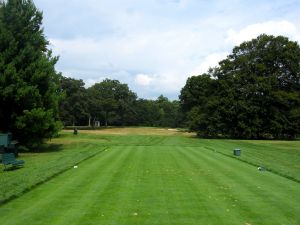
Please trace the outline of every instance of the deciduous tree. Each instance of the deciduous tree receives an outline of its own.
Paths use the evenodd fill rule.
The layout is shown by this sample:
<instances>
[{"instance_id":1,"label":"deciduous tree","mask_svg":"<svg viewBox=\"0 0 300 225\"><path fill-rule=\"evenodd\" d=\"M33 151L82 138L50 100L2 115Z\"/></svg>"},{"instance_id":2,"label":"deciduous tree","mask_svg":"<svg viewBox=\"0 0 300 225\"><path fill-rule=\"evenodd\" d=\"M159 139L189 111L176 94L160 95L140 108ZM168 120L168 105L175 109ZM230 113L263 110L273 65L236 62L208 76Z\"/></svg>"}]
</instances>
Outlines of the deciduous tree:
<instances>
[{"instance_id":1,"label":"deciduous tree","mask_svg":"<svg viewBox=\"0 0 300 225\"><path fill-rule=\"evenodd\" d=\"M293 138L299 132L300 124L300 48L297 42L290 41L288 38L281 36L276 37L267 35L261 35L255 39L244 43L234 48L231 54L224 60L220 62L218 67L211 71L209 78L205 75L189 79L181 92L181 102L184 110L189 112L189 122L192 128L201 133L212 130L214 135L222 134L223 136L227 136L239 138ZM214 77L213 81L210 77Z\"/></svg>"},{"instance_id":2,"label":"deciduous tree","mask_svg":"<svg viewBox=\"0 0 300 225\"><path fill-rule=\"evenodd\" d=\"M129 89L127 84L123 84L116 80L105 79L103 82L97 83L90 87L88 91L89 95L90 107L90 112L94 117L101 118L106 126L110 123L114 125L125 125L130 122L128 121L134 111L132 107L137 98L136 94Z\"/></svg>"},{"instance_id":3,"label":"deciduous tree","mask_svg":"<svg viewBox=\"0 0 300 225\"><path fill-rule=\"evenodd\" d=\"M84 82L81 80L77 80L72 78L62 77L61 82L61 89L64 95L64 99L60 105L60 117L64 125L87 125L89 117L88 106L88 100L87 91L84 86Z\"/></svg>"}]
</instances>

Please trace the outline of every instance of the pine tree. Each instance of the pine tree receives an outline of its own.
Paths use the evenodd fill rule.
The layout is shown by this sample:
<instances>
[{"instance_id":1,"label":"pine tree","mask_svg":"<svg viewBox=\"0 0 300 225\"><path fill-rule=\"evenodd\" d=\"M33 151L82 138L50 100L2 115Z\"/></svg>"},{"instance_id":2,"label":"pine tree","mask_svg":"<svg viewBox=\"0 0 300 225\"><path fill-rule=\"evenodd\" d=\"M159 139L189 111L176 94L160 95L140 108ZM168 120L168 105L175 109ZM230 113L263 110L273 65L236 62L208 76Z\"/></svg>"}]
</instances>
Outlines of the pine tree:
<instances>
[{"instance_id":1,"label":"pine tree","mask_svg":"<svg viewBox=\"0 0 300 225\"><path fill-rule=\"evenodd\" d=\"M58 130L60 124L58 120L58 102L60 97L59 84L59 76L54 67L58 59L57 57L53 57L51 52L48 48L49 44L44 35L42 24L42 12L38 11L34 4L31 0L8 0L0 4L0 121L1 119L0 128L3 132L12 132L14 137L25 146L32 147L43 142L44 139L52 137Z\"/></svg>"}]
</instances>

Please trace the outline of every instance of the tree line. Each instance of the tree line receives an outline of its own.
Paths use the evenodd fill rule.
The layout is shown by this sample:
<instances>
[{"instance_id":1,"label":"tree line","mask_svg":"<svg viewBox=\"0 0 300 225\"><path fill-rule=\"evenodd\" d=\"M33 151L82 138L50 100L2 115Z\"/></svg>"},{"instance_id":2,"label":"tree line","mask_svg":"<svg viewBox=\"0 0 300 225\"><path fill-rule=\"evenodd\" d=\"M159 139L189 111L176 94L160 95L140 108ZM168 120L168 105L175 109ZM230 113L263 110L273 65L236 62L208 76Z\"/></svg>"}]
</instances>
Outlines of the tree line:
<instances>
[{"instance_id":1,"label":"tree line","mask_svg":"<svg viewBox=\"0 0 300 225\"><path fill-rule=\"evenodd\" d=\"M14 137L24 146L33 148L41 144L44 140L53 137L65 125L94 125L94 121L99 121L102 126L126 126L130 125L139 126L150 126L173 127L179 126L182 117L180 113L179 101L171 101L162 95L155 100L139 99L136 94L129 89L127 84L123 84L116 80L107 79L86 89L83 81L65 77L54 69L58 58L53 56L42 27L42 13L35 6L31 0L8 0L0 2L0 122L0 132L12 132Z\"/></svg>"},{"instance_id":2,"label":"tree line","mask_svg":"<svg viewBox=\"0 0 300 225\"><path fill-rule=\"evenodd\" d=\"M61 78L61 92L63 93L64 97L60 105L59 115L62 121L65 126L94 126L95 122L99 122L101 126L146 126L169 127L179 127L183 117L181 113L179 101L171 101L162 95L155 100L141 99L137 97L137 94L130 90L127 84L121 83L117 80L106 79L99 83L95 84L89 88L85 88L83 81L72 78L62 77Z\"/></svg>"},{"instance_id":3,"label":"tree line","mask_svg":"<svg viewBox=\"0 0 300 225\"><path fill-rule=\"evenodd\" d=\"M42 13L35 6L31 0L8 0L0 2L0 132L12 132L14 136L22 145L32 148L39 145L46 139L53 137L65 125L93 125L97 121L104 126L150 126L173 127L186 126L192 131L196 131L199 136L210 137L253 138L294 138L300 131L300 48L298 44L282 36L261 35L254 39L233 48L232 53L215 68L210 69L207 73L197 76L190 77L181 91L178 101L172 101L161 95L155 100L140 99L127 85L115 80L106 79L86 89L83 81L65 77L56 71L55 67L58 57L53 56L42 27Z\"/></svg>"}]
</instances>

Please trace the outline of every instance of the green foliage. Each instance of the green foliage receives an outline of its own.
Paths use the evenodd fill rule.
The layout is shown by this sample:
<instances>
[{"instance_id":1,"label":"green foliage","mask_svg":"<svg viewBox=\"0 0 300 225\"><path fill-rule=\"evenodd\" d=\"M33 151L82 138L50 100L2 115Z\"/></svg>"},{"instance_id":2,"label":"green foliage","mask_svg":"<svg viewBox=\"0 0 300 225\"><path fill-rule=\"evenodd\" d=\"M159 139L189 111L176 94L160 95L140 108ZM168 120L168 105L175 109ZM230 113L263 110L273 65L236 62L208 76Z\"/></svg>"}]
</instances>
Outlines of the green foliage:
<instances>
[{"instance_id":1,"label":"green foliage","mask_svg":"<svg viewBox=\"0 0 300 225\"><path fill-rule=\"evenodd\" d=\"M294 138L300 131L300 116L299 112L300 106L300 50L299 45L295 42L290 41L286 38L281 36L276 37L265 35L259 37L234 48L232 53L224 60L220 62L218 67L209 71L209 74L190 78L185 86L182 90L180 96L182 107L188 114L188 121L190 128L196 131L201 135L214 136L223 135L238 138Z\"/></svg>"},{"instance_id":2,"label":"green foliage","mask_svg":"<svg viewBox=\"0 0 300 225\"><path fill-rule=\"evenodd\" d=\"M60 97L59 86L59 78L55 70L54 66L57 61L57 57L52 57L51 52L47 47L48 43L43 34L42 23L42 13L36 9L32 1L28 0L8 0L3 3L0 12L0 118L1 122L0 126L0 130L5 131L11 131L15 137L23 144L28 145L35 145L42 142L43 138L49 138L58 131L58 101ZM39 123L34 123L34 119L38 119ZM34 124L34 129L30 130L32 124Z\"/></svg>"},{"instance_id":3,"label":"green foliage","mask_svg":"<svg viewBox=\"0 0 300 225\"><path fill-rule=\"evenodd\" d=\"M217 101L215 95L217 88L217 82L211 78L211 74L204 74L200 76L195 76L188 78L187 82L184 88L182 89L180 97L180 101L182 109L187 115L187 124L190 129L194 131L197 131L199 135L207 137L212 135L216 133L219 121L216 121L218 117L218 112L216 109L217 105Z\"/></svg>"},{"instance_id":4,"label":"green foliage","mask_svg":"<svg viewBox=\"0 0 300 225\"><path fill-rule=\"evenodd\" d=\"M76 125L87 125L88 121L89 114L88 109L88 98L87 91L84 86L84 82L82 80L78 80L71 78L61 77L61 89L64 94L64 98L60 105L60 117L63 122L65 126Z\"/></svg>"},{"instance_id":5,"label":"green foliage","mask_svg":"<svg viewBox=\"0 0 300 225\"><path fill-rule=\"evenodd\" d=\"M180 110L180 105L178 101L171 101L167 98L161 95L156 100L138 99L134 105L135 117L136 115L134 125L144 126L163 127L180 127L182 120L182 114Z\"/></svg>"},{"instance_id":6,"label":"green foliage","mask_svg":"<svg viewBox=\"0 0 300 225\"><path fill-rule=\"evenodd\" d=\"M136 100L137 96L129 89L127 84L123 84L116 80L105 79L104 81L95 84L88 89L89 98L90 112L93 118L100 119L105 126L108 126L108 124L123 125L130 124L130 119L133 113L132 106Z\"/></svg>"},{"instance_id":7,"label":"green foliage","mask_svg":"<svg viewBox=\"0 0 300 225\"><path fill-rule=\"evenodd\" d=\"M136 104L136 108L135 110L137 114L137 125L144 126L154 126L152 127L158 126L161 114L161 111L156 101L153 100L139 99Z\"/></svg>"},{"instance_id":8,"label":"green foliage","mask_svg":"<svg viewBox=\"0 0 300 225\"><path fill-rule=\"evenodd\" d=\"M60 116L65 125L80 126L88 125L88 120L91 119L91 125L93 125L94 121L100 121L102 126L129 126L145 126L168 127L178 127L182 125L183 118L183 114L180 109L180 103L177 101L171 101L167 98L161 95L155 100L137 99L137 95L129 89L127 84L123 84L116 80L105 79L104 81L95 84L91 87L85 90L83 81L65 77L61 77L61 90L65 96L61 103L60 108Z\"/></svg>"},{"instance_id":9,"label":"green foliage","mask_svg":"<svg viewBox=\"0 0 300 225\"><path fill-rule=\"evenodd\" d=\"M180 127L181 123L181 116L180 109L180 105L178 101L168 101L170 100L162 95L158 97L158 98L155 102L159 109L159 119L155 125L161 127Z\"/></svg>"},{"instance_id":10,"label":"green foliage","mask_svg":"<svg viewBox=\"0 0 300 225\"><path fill-rule=\"evenodd\" d=\"M26 110L23 111L24 115L18 117L16 121L16 129L17 127L16 135L24 141L22 143L30 147L36 147L42 143L44 138L50 139L53 135L53 133L57 133L61 128L61 123L53 118L53 110L47 110L40 108L35 108L30 111Z\"/></svg>"}]
</instances>

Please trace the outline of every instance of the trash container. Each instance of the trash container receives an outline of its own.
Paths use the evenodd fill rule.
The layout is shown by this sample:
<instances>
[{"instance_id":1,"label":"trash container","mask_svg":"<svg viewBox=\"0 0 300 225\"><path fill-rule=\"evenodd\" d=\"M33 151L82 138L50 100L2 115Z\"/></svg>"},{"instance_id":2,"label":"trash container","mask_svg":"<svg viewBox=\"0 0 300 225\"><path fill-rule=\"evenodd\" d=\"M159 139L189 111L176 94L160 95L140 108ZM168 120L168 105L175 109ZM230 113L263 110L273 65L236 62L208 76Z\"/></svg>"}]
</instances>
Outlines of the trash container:
<instances>
[{"instance_id":1,"label":"trash container","mask_svg":"<svg viewBox=\"0 0 300 225\"><path fill-rule=\"evenodd\" d=\"M236 156L240 156L241 154L241 150L239 149L234 149L233 154Z\"/></svg>"}]
</instances>

